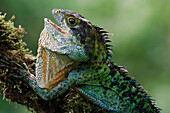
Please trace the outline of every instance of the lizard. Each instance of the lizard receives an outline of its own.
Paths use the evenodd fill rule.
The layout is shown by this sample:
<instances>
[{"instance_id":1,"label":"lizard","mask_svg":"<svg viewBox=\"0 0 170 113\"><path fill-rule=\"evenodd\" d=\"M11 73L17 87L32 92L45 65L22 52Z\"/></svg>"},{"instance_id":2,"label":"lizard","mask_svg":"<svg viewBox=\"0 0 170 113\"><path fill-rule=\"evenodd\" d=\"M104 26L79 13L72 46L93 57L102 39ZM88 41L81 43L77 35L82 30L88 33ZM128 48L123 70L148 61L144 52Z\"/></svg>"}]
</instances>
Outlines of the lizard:
<instances>
[{"instance_id":1,"label":"lizard","mask_svg":"<svg viewBox=\"0 0 170 113\"><path fill-rule=\"evenodd\" d=\"M109 37L111 34L106 31L102 28L92 24L91 22L86 19L81 15L75 12L69 10L57 9L53 9L52 13L54 17L57 21L59 25L53 23L50 19L46 18L44 20L44 28L40 35L37 59L36 64L36 71L35 76L29 72L23 77L37 94L42 98L47 101L52 99L57 98L63 94L68 90L73 89L81 95L105 109L109 112L115 112L138 113L159 113L160 109L155 105L155 102L150 96L137 81L128 76L128 72L123 66L118 66L113 62L111 60L112 55L111 48L113 46L107 43L112 41L110 41Z\"/></svg>"}]
</instances>

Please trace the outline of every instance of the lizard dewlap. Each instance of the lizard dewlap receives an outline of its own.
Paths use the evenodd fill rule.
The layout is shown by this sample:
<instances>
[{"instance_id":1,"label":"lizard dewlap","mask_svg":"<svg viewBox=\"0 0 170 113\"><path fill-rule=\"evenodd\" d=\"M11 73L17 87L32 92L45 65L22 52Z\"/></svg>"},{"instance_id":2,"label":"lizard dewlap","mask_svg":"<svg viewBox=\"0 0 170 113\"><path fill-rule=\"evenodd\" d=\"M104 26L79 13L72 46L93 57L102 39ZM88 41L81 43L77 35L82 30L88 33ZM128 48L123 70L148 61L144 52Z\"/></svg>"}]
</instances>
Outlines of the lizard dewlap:
<instances>
[{"instance_id":1,"label":"lizard dewlap","mask_svg":"<svg viewBox=\"0 0 170 113\"><path fill-rule=\"evenodd\" d=\"M44 88L51 89L51 88L64 80L65 80L67 71L71 70L72 67L71 66L74 62L66 55L63 53L68 53L67 47L65 50L65 47L61 43L65 41L60 38L64 37L62 38L64 39L65 32L59 27L58 27L48 19L44 18L45 26L43 30L40 35L38 52L36 64L36 79L39 86L39 87ZM64 54L58 54L59 51Z\"/></svg>"},{"instance_id":2,"label":"lizard dewlap","mask_svg":"<svg viewBox=\"0 0 170 113\"><path fill-rule=\"evenodd\" d=\"M52 52L49 48L55 46L54 41L55 43L55 40L49 36L45 28L41 34L41 38L39 40L39 45L37 58L36 65L36 79L39 86L39 87L44 88L50 89L55 85L64 80L65 80L66 74L67 71L71 69L70 64L71 66L74 62L67 56L69 55L61 55L55 52ZM45 46L48 45L48 48ZM47 37L42 37L45 36Z\"/></svg>"}]
</instances>

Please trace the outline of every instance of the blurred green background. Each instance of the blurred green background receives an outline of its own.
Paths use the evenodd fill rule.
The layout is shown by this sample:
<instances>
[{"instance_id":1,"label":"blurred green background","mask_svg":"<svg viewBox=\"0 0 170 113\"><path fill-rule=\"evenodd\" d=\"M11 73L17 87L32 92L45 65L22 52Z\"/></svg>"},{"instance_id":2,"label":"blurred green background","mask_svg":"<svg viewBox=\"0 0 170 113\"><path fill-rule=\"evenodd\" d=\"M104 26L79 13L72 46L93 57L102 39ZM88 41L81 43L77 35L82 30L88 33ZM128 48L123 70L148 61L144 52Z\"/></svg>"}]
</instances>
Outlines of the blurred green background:
<instances>
[{"instance_id":1,"label":"blurred green background","mask_svg":"<svg viewBox=\"0 0 170 113\"><path fill-rule=\"evenodd\" d=\"M55 21L51 14L51 10L55 8L68 9L79 13L89 20L94 24L104 28L111 33L115 35L110 39L115 42L112 44L116 45L114 48L115 51L112 60L118 64L126 67L129 71L129 75L134 77L152 96L156 101L161 109L163 109L162 113L170 113L170 107L169 109L170 99L170 36L170 0L104 0L0 0L0 12L8 13L7 18L8 20L12 15L16 16L15 22L15 26L21 25L25 28L28 33L24 38L24 42L25 40L28 45L27 46L36 56L36 52L38 41L39 35L43 27L43 18L47 17ZM13 104L8 104L7 100L3 100L1 95L0 102L0 113L22 113L27 112L26 108L19 105Z\"/></svg>"}]
</instances>

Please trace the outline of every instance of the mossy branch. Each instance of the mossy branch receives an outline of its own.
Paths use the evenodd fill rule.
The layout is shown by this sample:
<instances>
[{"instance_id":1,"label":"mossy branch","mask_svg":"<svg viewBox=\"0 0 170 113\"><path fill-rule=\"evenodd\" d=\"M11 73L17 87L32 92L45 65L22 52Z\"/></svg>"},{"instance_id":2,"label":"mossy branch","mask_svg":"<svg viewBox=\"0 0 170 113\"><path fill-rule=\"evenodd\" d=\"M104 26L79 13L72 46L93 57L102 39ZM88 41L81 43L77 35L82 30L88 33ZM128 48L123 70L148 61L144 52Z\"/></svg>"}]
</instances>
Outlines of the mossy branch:
<instances>
[{"instance_id":1,"label":"mossy branch","mask_svg":"<svg viewBox=\"0 0 170 113\"><path fill-rule=\"evenodd\" d=\"M29 111L40 113L38 112L44 113L48 113L79 112L106 112L101 108L87 100L78 95L77 93L72 90L68 91L66 94L61 97L50 101L46 101L41 98L29 87L28 83L24 81L21 79L14 77L17 73L13 70L17 70L18 66L24 69L24 65L25 63L28 67L29 70L33 75L35 71L35 63L36 57L28 50L30 49L25 49L26 44L22 40L23 37L26 33L24 29L19 26L19 28L14 27L14 22L11 22L15 19L14 15L9 21L5 21L4 19L6 14L3 15L2 16L0 12L0 68L0 92L3 96L6 99L12 101L27 107ZM5 67L7 66L5 65L10 65L13 69Z\"/></svg>"}]
</instances>

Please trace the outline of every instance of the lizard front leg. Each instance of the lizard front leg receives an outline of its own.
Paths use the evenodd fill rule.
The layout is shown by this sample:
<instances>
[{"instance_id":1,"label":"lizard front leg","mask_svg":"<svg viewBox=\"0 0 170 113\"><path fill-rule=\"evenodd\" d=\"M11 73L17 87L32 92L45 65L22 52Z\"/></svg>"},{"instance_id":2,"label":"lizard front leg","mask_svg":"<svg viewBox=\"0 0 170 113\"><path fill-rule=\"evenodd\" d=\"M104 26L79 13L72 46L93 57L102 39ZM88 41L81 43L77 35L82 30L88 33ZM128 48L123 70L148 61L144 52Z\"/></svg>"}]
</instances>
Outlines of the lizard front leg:
<instances>
[{"instance_id":1,"label":"lizard front leg","mask_svg":"<svg viewBox=\"0 0 170 113\"><path fill-rule=\"evenodd\" d=\"M97 74L94 73L96 72L89 70L73 70L73 71L69 73L68 78L64 81L60 83L55 87L51 90L50 91L44 88L41 88L38 86L34 76L32 75L28 76L25 78L28 82L29 84L38 95L42 98L46 100L48 100L59 97L61 95L67 91L69 90L69 88L73 87L78 84L82 83L90 79L95 77Z\"/></svg>"}]
</instances>

